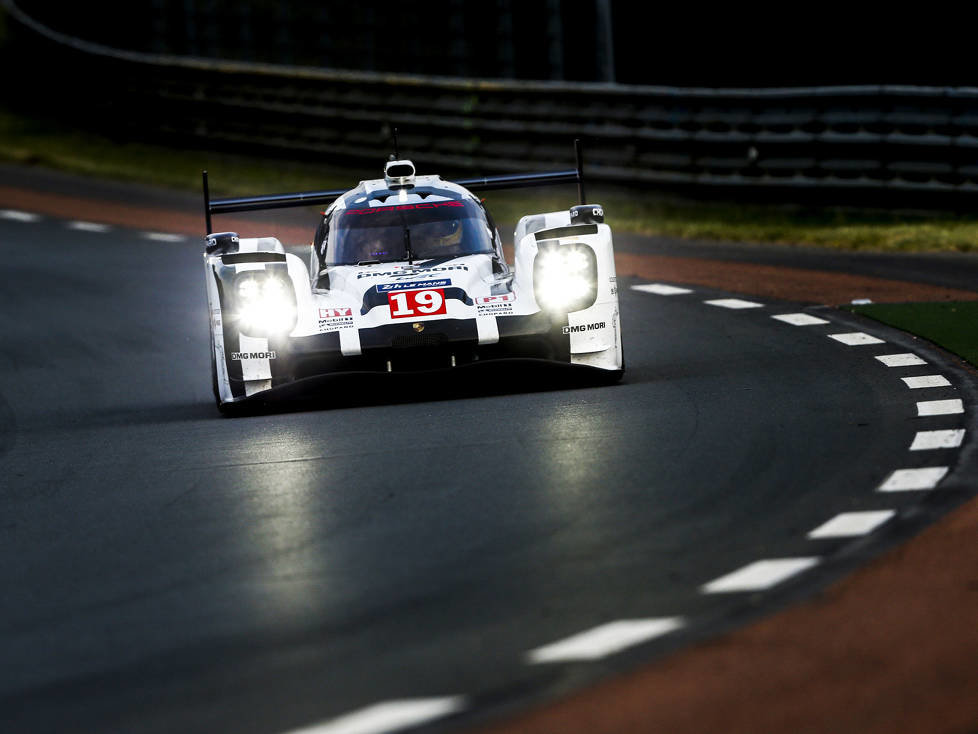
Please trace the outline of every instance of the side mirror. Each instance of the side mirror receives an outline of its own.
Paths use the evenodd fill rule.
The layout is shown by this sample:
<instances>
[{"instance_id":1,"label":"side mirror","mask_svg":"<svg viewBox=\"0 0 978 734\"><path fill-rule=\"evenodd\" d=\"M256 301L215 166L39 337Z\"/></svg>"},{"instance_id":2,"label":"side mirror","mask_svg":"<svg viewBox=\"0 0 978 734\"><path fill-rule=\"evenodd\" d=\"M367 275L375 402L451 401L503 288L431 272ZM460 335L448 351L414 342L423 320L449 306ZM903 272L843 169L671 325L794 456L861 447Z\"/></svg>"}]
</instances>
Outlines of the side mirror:
<instances>
[{"instance_id":1,"label":"side mirror","mask_svg":"<svg viewBox=\"0 0 978 734\"><path fill-rule=\"evenodd\" d=\"M574 206L570 208L570 215L571 225L590 224L599 224L604 222L604 211L601 205L582 204Z\"/></svg>"},{"instance_id":2,"label":"side mirror","mask_svg":"<svg viewBox=\"0 0 978 734\"><path fill-rule=\"evenodd\" d=\"M211 233L205 237L205 253L209 255L214 254L228 254L238 252L239 237L236 232Z\"/></svg>"}]
</instances>

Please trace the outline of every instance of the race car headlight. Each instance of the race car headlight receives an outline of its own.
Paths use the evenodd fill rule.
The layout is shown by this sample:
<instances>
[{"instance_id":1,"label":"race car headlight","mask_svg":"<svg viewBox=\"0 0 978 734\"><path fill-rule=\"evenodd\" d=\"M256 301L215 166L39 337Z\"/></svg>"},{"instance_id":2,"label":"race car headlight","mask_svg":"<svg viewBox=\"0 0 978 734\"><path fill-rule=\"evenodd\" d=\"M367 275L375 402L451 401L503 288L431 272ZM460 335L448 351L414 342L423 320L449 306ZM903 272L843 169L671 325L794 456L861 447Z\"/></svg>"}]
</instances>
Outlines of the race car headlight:
<instances>
[{"instance_id":1,"label":"race car headlight","mask_svg":"<svg viewBox=\"0 0 978 734\"><path fill-rule=\"evenodd\" d=\"M297 318L296 300L291 281L287 278L256 271L241 274L235 279L234 288L235 311L238 321L239 329L246 334L261 335L290 332L295 326Z\"/></svg>"},{"instance_id":2,"label":"race car headlight","mask_svg":"<svg viewBox=\"0 0 978 734\"><path fill-rule=\"evenodd\" d=\"M537 302L544 310L571 312L590 307L595 302L597 291L597 263L594 249L580 243L560 245L553 243L540 243L537 255L534 261L534 291Z\"/></svg>"}]
</instances>

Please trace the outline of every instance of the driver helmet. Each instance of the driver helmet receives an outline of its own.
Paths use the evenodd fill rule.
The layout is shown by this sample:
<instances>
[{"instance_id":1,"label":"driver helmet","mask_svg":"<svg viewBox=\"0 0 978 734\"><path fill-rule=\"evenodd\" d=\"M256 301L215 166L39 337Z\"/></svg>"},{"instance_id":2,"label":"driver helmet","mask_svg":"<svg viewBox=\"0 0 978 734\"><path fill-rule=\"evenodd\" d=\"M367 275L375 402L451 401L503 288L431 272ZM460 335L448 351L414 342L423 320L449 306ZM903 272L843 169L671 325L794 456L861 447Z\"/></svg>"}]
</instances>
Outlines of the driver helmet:
<instances>
[{"instance_id":1,"label":"driver helmet","mask_svg":"<svg viewBox=\"0 0 978 734\"><path fill-rule=\"evenodd\" d=\"M376 235L372 228L362 227L352 228L347 232L345 242L345 248L347 255L347 259L353 262L365 261L376 259L378 255L374 252L377 248Z\"/></svg>"},{"instance_id":2,"label":"driver helmet","mask_svg":"<svg viewBox=\"0 0 978 734\"><path fill-rule=\"evenodd\" d=\"M461 242L463 230L461 220L457 219L452 219L434 222L429 225L427 234L430 245L436 248L447 248L456 246Z\"/></svg>"}]
</instances>

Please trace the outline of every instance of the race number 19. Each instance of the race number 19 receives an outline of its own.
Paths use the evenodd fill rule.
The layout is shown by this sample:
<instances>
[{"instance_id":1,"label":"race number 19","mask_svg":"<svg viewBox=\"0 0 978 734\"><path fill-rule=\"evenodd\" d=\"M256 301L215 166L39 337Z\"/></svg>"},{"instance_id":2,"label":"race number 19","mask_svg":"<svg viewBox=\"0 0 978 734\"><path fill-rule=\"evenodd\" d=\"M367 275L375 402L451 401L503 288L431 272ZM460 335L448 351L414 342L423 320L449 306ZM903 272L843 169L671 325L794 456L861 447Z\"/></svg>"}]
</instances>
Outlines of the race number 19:
<instances>
[{"instance_id":1,"label":"race number 19","mask_svg":"<svg viewBox=\"0 0 978 734\"><path fill-rule=\"evenodd\" d=\"M443 289L427 289L426 290L404 291L388 294L392 318L404 318L442 314L446 314L447 312Z\"/></svg>"}]
</instances>

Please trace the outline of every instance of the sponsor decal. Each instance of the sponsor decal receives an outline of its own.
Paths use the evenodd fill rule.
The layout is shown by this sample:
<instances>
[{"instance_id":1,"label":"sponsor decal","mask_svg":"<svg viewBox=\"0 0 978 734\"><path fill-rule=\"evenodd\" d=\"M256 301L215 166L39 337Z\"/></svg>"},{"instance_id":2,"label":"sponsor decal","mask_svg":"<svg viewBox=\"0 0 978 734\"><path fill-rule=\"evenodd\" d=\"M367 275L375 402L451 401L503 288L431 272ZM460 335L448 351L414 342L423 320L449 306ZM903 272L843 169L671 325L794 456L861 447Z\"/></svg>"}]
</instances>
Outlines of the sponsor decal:
<instances>
[{"instance_id":1,"label":"sponsor decal","mask_svg":"<svg viewBox=\"0 0 978 734\"><path fill-rule=\"evenodd\" d=\"M597 322L589 324L572 326L564 326L561 331L564 335L604 329L607 325L606 322Z\"/></svg>"},{"instance_id":2,"label":"sponsor decal","mask_svg":"<svg viewBox=\"0 0 978 734\"><path fill-rule=\"evenodd\" d=\"M455 208L464 208L464 203L460 201L444 201L440 202L436 202L390 206L382 206L351 209L344 210L347 215L367 215L386 212L422 209Z\"/></svg>"},{"instance_id":3,"label":"sponsor decal","mask_svg":"<svg viewBox=\"0 0 978 734\"><path fill-rule=\"evenodd\" d=\"M352 316L352 308L346 307L341 308L319 308L319 318L322 319L346 317Z\"/></svg>"},{"instance_id":4,"label":"sponsor decal","mask_svg":"<svg viewBox=\"0 0 978 734\"><path fill-rule=\"evenodd\" d=\"M442 287L451 285L451 279L439 279L441 280L425 281L404 282L380 284L377 287L378 292L382 293L395 291L417 289Z\"/></svg>"},{"instance_id":5,"label":"sponsor decal","mask_svg":"<svg viewBox=\"0 0 978 734\"><path fill-rule=\"evenodd\" d=\"M453 265L451 266L441 266L428 268L406 267L391 271L376 271L358 272L357 279L377 277L398 277L422 275L436 272L457 271L468 271L468 265Z\"/></svg>"},{"instance_id":6,"label":"sponsor decal","mask_svg":"<svg viewBox=\"0 0 978 734\"><path fill-rule=\"evenodd\" d=\"M512 302L516 300L516 295L512 293L506 293L508 294L503 294L480 297L476 297L474 300L476 304L487 304Z\"/></svg>"},{"instance_id":7,"label":"sponsor decal","mask_svg":"<svg viewBox=\"0 0 978 734\"><path fill-rule=\"evenodd\" d=\"M231 360L236 361L252 359L276 359L277 355L276 351L249 352L231 352Z\"/></svg>"},{"instance_id":8,"label":"sponsor decal","mask_svg":"<svg viewBox=\"0 0 978 734\"><path fill-rule=\"evenodd\" d=\"M327 333L349 328L353 328L354 324L352 316L347 320L331 319L323 320L319 320L318 325L318 333Z\"/></svg>"},{"instance_id":9,"label":"sponsor decal","mask_svg":"<svg viewBox=\"0 0 978 734\"><path fill-rule=\"evenodd\" d=\"M492 315L509 314L513 312L514 305L513 304L516 299L516 295L511 293L480 297L476 297L474 300L479 315Z\"/></svg>"},{"instance_id":10,"label":"sponsor decal","mask_svg":"<svg viewBox=\"0 0 978 734\"><path fill-rule=\"evenodd\" d=\"M388 294L388 300L390 308L391 319L406 318L413 318L432 315L447 314L447 306L443 289L424 289L393 292Z\"/></svg>"},{"instance_id":11,"label":"sponsor decal","mask_svg":"<svg viewBox=\"0 0 978 734\"><path fill-rule=\"evenodd\" d=\"M591 211L591 216L603 218L604 216L603 207L593 207ZM581 213L576 207L570 211L570 215L572 220L581 214Z\"/></svg>"},{"instance_id":12,"label":"sponsor decal","mask_svg":"<svg viewBox=\"0 0 978 734\"><path fill-rule=\"evenodd\" d=\"M347 328L352 328L354 324L353 309L349 307L341 307L337 308L319 308L318 332L323 333L332 332Z\"/></svg>"}]
</instances>

